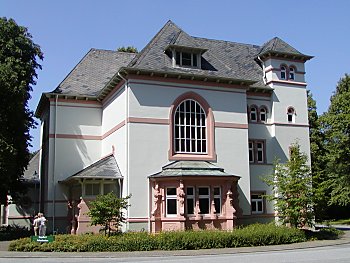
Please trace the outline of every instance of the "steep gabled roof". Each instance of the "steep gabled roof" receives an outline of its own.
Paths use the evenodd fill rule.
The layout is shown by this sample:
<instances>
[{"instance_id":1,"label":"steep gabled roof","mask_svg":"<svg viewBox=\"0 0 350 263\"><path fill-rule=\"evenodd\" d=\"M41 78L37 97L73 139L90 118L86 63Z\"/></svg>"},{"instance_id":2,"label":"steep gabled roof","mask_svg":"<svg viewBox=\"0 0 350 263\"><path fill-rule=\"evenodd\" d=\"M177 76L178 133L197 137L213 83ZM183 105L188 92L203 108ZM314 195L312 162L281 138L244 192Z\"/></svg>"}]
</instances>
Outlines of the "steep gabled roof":
<instances>
[{"instance_id":1,"label":"steep gabled roof","mask_svg":"<svg viewBox=\"0 0 350 263\"><path fill-rule=\"evenodd\" d=\"M115 73L119 71L120 68L129 64L132 59L135 55L134 53L130 53L95 49L91 49L76 66L58 86L52 93L66 94L68 95L97 96L107 83L111 80Z\"/></svg>"},{"instance_id":2,"label":"steep gabled roof","mask_svg":"<svg viewBox=\"0 0 350 263\"><path fill-rule=\"evenodd\" d=\"M21 179L25 182L30 183L39 183L39 173L40 155L40 151L38 151L32 158L29 162L27 167Z\"/></svg>"},{"instance_id":3,"label":"steep gabled roof","mask_svg":"<svg viewBox=\"0 0 350 263\"><path fill-rule=\"evenodd\" d=\"M300 58L303 57L307 60L312 58L312 56L309 56L304 54L300 52L290 45L281 39L277 37L274 37L274 38L270 40L262 46L261 50L260 50L258 56L262 56L268 53L275 54L279 54L290 55L295 56Z\"/></svg>"},{"instance_id":4,"label":"steep gabled roof","mask_svg":"<svg viewBox=\"0 0 350 263\"><path fill-rule=\"evenodd\" d=\"M64 180L65 183L79 179L119 179L123 178L121 172L113 154L111 154L94 163L73 175Z\"/></svg>"}]
</instances>

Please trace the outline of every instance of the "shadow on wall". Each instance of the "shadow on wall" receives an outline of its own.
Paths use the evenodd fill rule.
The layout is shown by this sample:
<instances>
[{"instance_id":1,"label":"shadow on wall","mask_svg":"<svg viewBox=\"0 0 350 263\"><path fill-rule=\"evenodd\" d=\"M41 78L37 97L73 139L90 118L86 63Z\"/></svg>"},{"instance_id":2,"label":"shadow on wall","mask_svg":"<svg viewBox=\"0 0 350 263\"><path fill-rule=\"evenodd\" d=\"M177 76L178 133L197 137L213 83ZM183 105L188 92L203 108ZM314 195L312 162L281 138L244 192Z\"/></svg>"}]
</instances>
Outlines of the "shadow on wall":
<instances>
[{"instance_id":1,"label":"shadow on wall","mask_svg":"<svg viewBox=\"0 0 350 263\"><path fill-rule=\"evenodd\" d=\"M245 94L240 95L236 93L228 92L217 92L215 97L213 95L216 91L204 90L199 90L191 88L183 87L185 88L176 88L182 86L182 84L176 83L169 83L172 85L177 86L173 88L157 86L147 85L146 88L140 84L132 84L131 87L132 92L138 102L140 106L147 106L156 108L159 107L164 107L170 109L174 101L180 96L188 91L192 91L204 98L212 108L213 111L219 111L231 113L242 114L246 114L246 103L245 99L244 102L239 99L235 102L232 101L238 96L245 98Z\"/></svg>"}]
</instances>

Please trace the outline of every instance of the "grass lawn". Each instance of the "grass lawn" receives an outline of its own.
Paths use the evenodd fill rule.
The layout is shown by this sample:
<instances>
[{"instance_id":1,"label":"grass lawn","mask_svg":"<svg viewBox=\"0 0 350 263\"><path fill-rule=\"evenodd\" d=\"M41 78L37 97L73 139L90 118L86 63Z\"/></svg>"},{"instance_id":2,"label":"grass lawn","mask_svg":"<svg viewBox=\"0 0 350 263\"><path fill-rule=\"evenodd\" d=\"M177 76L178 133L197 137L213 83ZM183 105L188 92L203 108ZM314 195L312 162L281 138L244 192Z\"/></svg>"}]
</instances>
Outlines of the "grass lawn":
<instances>
[{"instance_id":1,"label":"grass lawn","mask_svg":"<svg viewBox=\"0 0 350 263\"><path fill-rule=\"evenodd\" d=\"M348 219L339 219L341 220L330 221L330 224L333 225L350 225L350 218Z\"/></svg>"}]
</instances>

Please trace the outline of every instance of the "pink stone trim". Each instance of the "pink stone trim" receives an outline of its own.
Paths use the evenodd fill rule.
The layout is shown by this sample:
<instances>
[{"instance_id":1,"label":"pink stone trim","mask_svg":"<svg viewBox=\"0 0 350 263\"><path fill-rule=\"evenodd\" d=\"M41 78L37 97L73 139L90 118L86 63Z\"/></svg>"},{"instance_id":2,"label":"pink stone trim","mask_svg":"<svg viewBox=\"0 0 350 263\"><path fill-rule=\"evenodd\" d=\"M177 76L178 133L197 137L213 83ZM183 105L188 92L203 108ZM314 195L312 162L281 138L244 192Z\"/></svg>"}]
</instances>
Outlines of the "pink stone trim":
<instances>
[{"instance_id":1,"label":"pink stone trim","mask_svg":"<svg viewBox=\"0 0 350 263\"><path fill-rule=\"evenodd\" d=\"M271 97L271 94L269 93L263 93L253 92L247 91L247 96L251 96L266 97Z\"/></svg>"},{"instance_id":2,"label":"pink stone trim","mask_svg":"<svg viewBox=\"0 0 350 263\"><path fill-rule=\"evenodd\" d=\"M49 138L53 138L68 139L75 139L92 140L101 140L101 136L89 135L83 135L65 134L49 134Z\"/></svg>"},{"instance_id":3,"label":"pink stone trim","mask_svg":"<svg viewBox=\"0 0 350 263\"><path fill-rule=\"evenodd\" d=\"M202 86L215 87L220 87L238 89L247 89L247 87L238 85L236 84L229 84L213 82L208 82L195 80L177 79L171 78L171 79L153 76L144 76L132 74L130 74L128 79L134 79L139 80L137 79L145 80L149 80L163 82L168 82L180 84L198 85Z\"/></svg>"},{"instance_id":4,"label":"pink stone trim","mask_svg":"<svg viewBox=\"0 0 350 263\"><path fill-rule=\"evenodd\" d=\"M121 128L125 125L125 121L122 121L114 127L101 136L95 135L84 135L66 134L56 134L56 138L67 139L74 139L93 140L102 140L109 136L113 133ZM49 138L55 138L55 134L49 134Z\"/></svg>"},{"instance_id":5,"label":"pink stone trim","mask_svg":"<svg viewBox=\"0 0 350 263\"><path fill-rule=\"evenodd\" d=\"M144 217L146 218L140 217L141 218L134 217L136 218L129 218L125 220L128 222L135 223L148 222L149 218Z\"/></svg>"},{"instance_id":6,"label":"pink stone trim","mask_svg":"<svg viewBox=\"0 0 350 263\"><path fill-rule=\"evenodd\" d=\"M288 126L303 127L309 127L309 126L308 124L304 124L288 123L273 123L270 125L284 126Z\"/></svg>"},{"instance_id":7,"label":"pink stone trim","mask_svg":"<svg viewBox=\"0 0 350 263\"><path fill-rule=\"evenodd\" d=\"M272 83L272 84L275 83L288 84L302 86L307 86L307 84L303 82L299 82L287 80L272 80L266 83L268 85Z\"/></svg>"},{"instance_id":8,"label":"pink stone trim","mask_svg":"<svg viewBox=\"0 0 350 263\"><path fill-rule=\"evenodd\" d=\"M216 156L214 142L214 127L215 123L213 114L212 110L210 106L205 99L198 94L194 92L190 91L183 94L178 97L172 104L170 108L170 113L169 117L170 123L170 136L169 140L170 144L170 148L168 154L169 160L209 160L213 161L216 160ZM207 120L207 154L179 154L175 153L174 145L174 130L173 117L176 109L179 104L186 99L192 99L198 102L202 107L205 112L207 117L206 122Z\"/></svg>"},{"instance_id":9,"label":"pink stone trim","mask_svg":"<svg viewBox=\"0 0 350 263\"><path fill-rule=\"evenodd\" d=\"M25 216L24 215L22 216L13 216L9 215L8 218L9 219L32 219L33 217L29 215Z\"/></svg>"},{"instance_id":10,"label":"pink stone trim","mask_svg":"<svg viewBox=\"0 0 350 263\"><path fill-rule=\"evenodd\" d=\"M57 101L58 102L76 103L81 104L89 104L101 106L101 103L97 101L87 100L80 100L68 99L58 98ZM49 98L49 101L52 102L56 102L56 99L54 98ZM59 104L58 106L60 106Z\"/></svg>"},{"instance_id":11,"label":"pink stone trim","mask_svg":"<svg viewBox=\"0 0 350 263\"><path fill-rule=\"evenodd\" d=\"M111 129L101 136L102 141L104 139L113 133L121 128L125 125L125 121L122 121Z\"/></svg>"},{"instance_id":12,"label":"pink stone trim","mask_svg":"<svg viewBox=\"0 0 350 263\"><path fill-rule=\"evenodd\" d=\"M215 127L218 128L226 128L243 129L248 129L248 124L231 123L219 122L215 122Z\"/></svg>"},{"instance_id":13,"label":"pink stone trim","mask_svg":"<svg viewBox=\"0 0 350 263\"><path fill-rule=\"evenodd\" d=\"M129 117L127 120L128 123L136 123L153 124L164 124L168 125L169 124L169 120L167 119L148 118L142 117Z\"/></svg>"}]
</instances>

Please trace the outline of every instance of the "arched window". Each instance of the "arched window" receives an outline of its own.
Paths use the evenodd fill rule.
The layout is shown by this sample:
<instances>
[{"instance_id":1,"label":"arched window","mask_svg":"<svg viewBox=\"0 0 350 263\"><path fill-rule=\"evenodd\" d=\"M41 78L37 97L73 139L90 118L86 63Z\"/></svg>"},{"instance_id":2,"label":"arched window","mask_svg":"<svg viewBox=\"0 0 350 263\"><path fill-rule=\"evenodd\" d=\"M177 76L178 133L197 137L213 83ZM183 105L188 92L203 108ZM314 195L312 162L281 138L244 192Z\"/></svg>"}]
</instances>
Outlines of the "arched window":
<instances>
[{"instance_id":1,"label":"arched window","mask_svg":"<svg viewBox=\"0 0 350 263\"><path fill-rule=\"evenodd\" d=\"M280 76L282 80L285 80L286 78L286 67L285 66L281 66L280 69Z\"/></svg>"},{"instance_id":2,"label":"arched window","mask_svg":"<svg viewBox=\"0 0 350 263\"><path fill-rule=\"evenodd\" d=\"M174 135L175 153L193 153L202 154L207 153L207 142L206 119L206 114L201 105L197 101L190 99L186 99L179 104L176 109L174 116Z\"/></svg>"},{"instance_id":3,"label":"arched window","mask_svg":"<svg viewBox=\"0 0 350 263\"><path fill-rule=\"evenodd\" d=\"M257 111L258 113L257 107L253 105L254 106L250 106L249 113L249 118L251 122L257 122Z\"/></svg>"},{"instance_id":4,"label":"arched window","mask_svg":"<svg viewBox=\"0 0 350 263\"><path fill-rule=\"evenodd\" d=\"M294 124L295 118L295 109L293 107L289 107L287 110L287 116L288 122L292 123L293 122Z\"/></svg>"},{"instance_id":5,"label":"arched window","mask_svg":"<svg viewBox=\"0 0 350 263\"><path fill-rule=\"evenodd\" d=\"M263 107L260 107L259 116L261 122L266 122L267 120L267 110L265 106L261 106Z\"/></svg>"},{"instance_id":6,"label":"arched window","mask_svg":"<svg viewBox=\"0 0 350 263\"><path fill-rule=\"evenodd\" d=\"M289 70L289 78L290 80L294 80L295 78L295 71L294 67L290 67Z\"/></svg>"}]
</instances>

